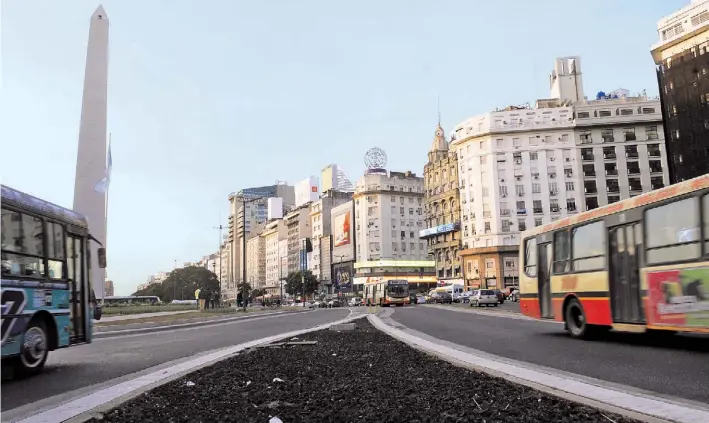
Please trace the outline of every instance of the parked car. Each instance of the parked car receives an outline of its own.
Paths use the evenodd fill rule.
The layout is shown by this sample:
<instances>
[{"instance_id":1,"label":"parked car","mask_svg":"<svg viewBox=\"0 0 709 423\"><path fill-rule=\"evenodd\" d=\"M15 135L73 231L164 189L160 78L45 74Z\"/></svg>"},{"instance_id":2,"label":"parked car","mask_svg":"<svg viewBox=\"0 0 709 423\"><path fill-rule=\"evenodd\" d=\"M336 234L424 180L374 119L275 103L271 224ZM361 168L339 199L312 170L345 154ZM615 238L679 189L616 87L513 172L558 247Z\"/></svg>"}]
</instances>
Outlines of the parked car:
<instances>
[{"instance_id":1,"label":"parked car","mask_svg":"<svg viewBox=\"0 0 709 423\"><path fill-rule=\"evenodd\" d=\"M452 304L453 300L452 296L450 293L446 292L439 292L434 294L433 300L435 304Z\"/></svg>"},{"instance_id":2,"label":"parked car","mask_svg":"<svg viewBox=\"0 0 709 423\"><path fill-rule=\"evenodd\" d=\"M328 308L335 308L342 307L342 304L339 299L333 299L329 301L327 305Z\"/></svg>"},{"instance_id":3,"label":"parked car","mask_svg":"<svg viewBox=\"0 0 709 423\"><path fill-rule=\"evenodd\" d=\"M362 303L362 298L358 297L354 297L349 300L348 305L351 307L357 306L361 306L363 302Z\"/></svg>"},{"instance_id":4,"label":"parked car","mask_svg":"<svg viewBox=\"0 0 709 423\"><path fill-rule=\"evenodd\" d=\"M509 300L513 302L518 302L519 300L519 290L515 288L516 289L512 289L509 296L508 297Z\"/></svg>"},{"instance_id":5,"label":"parked car","mask_svg":"<svg viewBox=\"0 0 709 423\"><path fill-rule=\"evenodd\" d=\"M503 304L505 300L505 295L501 290L497 289L496 289L492 291L494 291L497 297L498 301L499 304Z\"/></svg>"},{"instance_id":6,"label":"parked car","mask_svg":"<svg viewBox=\"0 0 709 423\"><path fill-rule=\"evenodd\" d=\"M490 306L488 305L498 306L499 300L497 295L494 290L486 289L473 291L470 297L470 305L471 307L475 306L479 307L483 305Z\"/></svg>"}]
</instances>

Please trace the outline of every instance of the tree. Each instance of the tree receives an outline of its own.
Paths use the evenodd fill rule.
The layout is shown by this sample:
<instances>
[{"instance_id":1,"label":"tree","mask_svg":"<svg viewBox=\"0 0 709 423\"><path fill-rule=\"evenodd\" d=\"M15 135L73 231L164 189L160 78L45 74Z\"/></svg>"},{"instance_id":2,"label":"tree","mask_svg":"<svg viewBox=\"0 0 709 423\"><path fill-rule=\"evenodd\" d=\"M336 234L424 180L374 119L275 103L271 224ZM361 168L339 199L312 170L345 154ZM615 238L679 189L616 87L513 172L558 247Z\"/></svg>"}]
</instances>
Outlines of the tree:
<instances>
[{"instance_id":1,"label":"tree","mask_svg":"<svg viewBox=\"0 0 709 423\"><path fill-rule=\"evenodd\" d=\"M156 295L164 302L171 302L176 299L194 299L194 293L196 289L200 289L205 296L208 295L212 298L216 299L220 298L220 284L216 275L205 267L192 266L182 268L173 270L163 282L158 284L153 284L142 290L137 291L132 295Z\"/></svg>"},{"instance_id":2,"label":"tree","mask_svg":"<svg viewBox=\"0 0 709 423\"><path fill-rule=\"evenodd\" d=\"M303 294L302 271L297 271L289 274L286 278L287 285L286 286L286 292L291 295L297 296ZM311 295L316 292L319 286L319 282L309 269L304 272L305 280L305 296Z\"/></svg>"}]
</instances>

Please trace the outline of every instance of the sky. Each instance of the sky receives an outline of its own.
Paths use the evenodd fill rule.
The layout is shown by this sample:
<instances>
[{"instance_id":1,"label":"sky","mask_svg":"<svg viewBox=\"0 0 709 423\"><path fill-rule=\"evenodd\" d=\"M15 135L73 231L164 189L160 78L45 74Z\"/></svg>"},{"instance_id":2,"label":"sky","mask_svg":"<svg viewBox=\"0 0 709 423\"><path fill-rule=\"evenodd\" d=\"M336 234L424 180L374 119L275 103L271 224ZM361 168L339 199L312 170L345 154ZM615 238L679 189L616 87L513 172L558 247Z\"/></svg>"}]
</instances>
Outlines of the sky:
<instances>
[{"instance_id":1,"label":"sky","mask_svg":"<svg viewBox=\"0 0 709 423\"><path fill-rule=\"evenodd\" d=\"M527 1L523 0L361 0L354 2L314 1L173 0L169 1L107 0L102 3L110 22L108 127L112 137L113 170L109 194L107 239L108 277L114 281L117 295L128 295L153 272L172 269L174 261L193 261L218 250L218 224L227 224L229 192L284 180L291 184L319 173L328 163L337 163L353 182L363 174L365 150L376 145L387 152L389 170L422 172L437 122L437 96L446 132L466 118L510 105L549 97L548 77L556 57L580 55L586 96L619 88L657 95L657 81L649 49L657 40L657 20L688 4L689 0L604 0L580 2L564 0ZM89 19L99 3L86 0L6 0L1 8L0 182L66 207L72 207L77 145Z\"/></svg>"}]
</instances>

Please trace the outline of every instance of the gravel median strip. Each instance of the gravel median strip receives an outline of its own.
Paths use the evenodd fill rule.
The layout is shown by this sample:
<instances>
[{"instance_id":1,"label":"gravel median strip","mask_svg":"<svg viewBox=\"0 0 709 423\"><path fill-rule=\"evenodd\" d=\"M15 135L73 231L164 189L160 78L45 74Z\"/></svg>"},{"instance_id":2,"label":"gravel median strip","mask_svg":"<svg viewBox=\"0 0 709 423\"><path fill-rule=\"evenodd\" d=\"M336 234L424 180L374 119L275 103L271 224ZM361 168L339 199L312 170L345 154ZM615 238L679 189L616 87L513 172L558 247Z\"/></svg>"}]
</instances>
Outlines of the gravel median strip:
<instances>
[{"instance_id":1,"label":"gravel median strip","mask_svg":"<svg viewBox=\"0 0 709 423\"><path fill-rule=\"evenodd\" d=\"M156 388L88 421L95 422L277 422L274 417L283 422L484 422L606 422L627 423L636 421L565 400L495 377L461 368L421 352L377 330L365 319L357 319L355 330L341 332L326 330L308 333L291 340L296 345L260 346Z\"/></svg>"}]
</instances>

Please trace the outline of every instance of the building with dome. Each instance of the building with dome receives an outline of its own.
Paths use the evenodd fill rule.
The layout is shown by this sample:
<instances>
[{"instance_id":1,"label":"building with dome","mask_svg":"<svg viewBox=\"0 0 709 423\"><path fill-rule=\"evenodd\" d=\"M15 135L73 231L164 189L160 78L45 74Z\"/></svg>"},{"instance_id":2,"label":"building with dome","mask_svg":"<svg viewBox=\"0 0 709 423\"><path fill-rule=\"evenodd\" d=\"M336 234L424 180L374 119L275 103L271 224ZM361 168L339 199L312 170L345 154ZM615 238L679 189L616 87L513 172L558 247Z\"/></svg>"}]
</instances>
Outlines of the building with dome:
<instances>
[{"instance_id":1,"label":"building with dome","mask_svg":"<svg viewBox=\"0 0 709 423\"><path fill-rule=\"evenodd\" d=\"M420 239L426 240L428 253L435 261L437 280L447 283L463 282L460 262L458 252L460 245L460 212L458 179L458 159L456 151L451 149L439 121L438 126L435 131L432 146L428 153L428 161L424 168L424 198L425 228L419 231Z\"/></svg>"}]
</instances>

